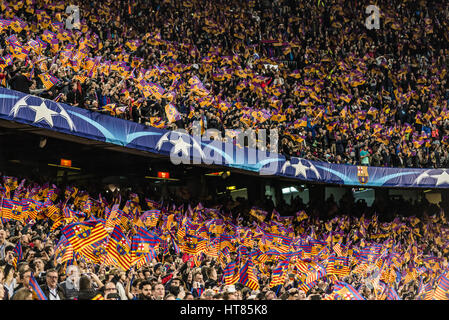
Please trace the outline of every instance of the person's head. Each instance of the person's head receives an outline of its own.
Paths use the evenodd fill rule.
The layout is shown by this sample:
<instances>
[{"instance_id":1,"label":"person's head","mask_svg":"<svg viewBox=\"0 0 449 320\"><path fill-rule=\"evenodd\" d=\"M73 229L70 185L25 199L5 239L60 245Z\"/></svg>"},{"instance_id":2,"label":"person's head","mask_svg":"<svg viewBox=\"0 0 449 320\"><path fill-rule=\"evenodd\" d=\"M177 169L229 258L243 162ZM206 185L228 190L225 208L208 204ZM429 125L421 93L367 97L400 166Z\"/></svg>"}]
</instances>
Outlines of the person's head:
<instances>
[{"instance_id":1,"label":"person's head","mask_svg":"<svg viewBox=\"0 0 449 320\"><path fill-rule=\"evenodd\" d=\"M33 293L31 289L27 288L22 288L17 291L17 293L16 291L12 297L12 300L33 300Z\"/></svg>"},{"instance_id":2,"label":"person's head","mask_svg":"<svg viewBox=\"0 0 449 320\"><path fill-rule=\"evenodd\" d=\"M161 283L159 283L154 286L153 295L157 300L162 300L165 294L165 289L163 284Z\"/></svg>"},{"instance_id":3,"label":"person's head","mask_svg":"<svg viewBox=\"0 0 449 320\"><path fill-rule=\"evenodd\" d=\"M19 281L24 287L29 288L30 288L30 284L29 284L32 272L28 269L23 269L19 271Z\"/></svg>"},{"instance_id":4,"label":"person's head","mask_svg":"<svg viewBox=\"0 0 449 320\"><path fill-rule=\"evenodd\" d=\"M271 290L267 292L265 296L265 299L268 300L272 300L276 299L276 294L272 291Z\"/></svg>"},{"instance_id":5,"label":"person's head","mask_svg":"<svg viewBox=\"0 0 449 320\"><path fill-rule=\"evenodd\" d=\"M211 289L206 289L202 294L200 298L202 300L212 300L214 295L214 291Z\"/></svg>"},{"instance_id":6,"label":"person's head","mask_svg":"<svg viewBox=\"0 0 449 320\"><path fill-rule=\"evenodd\" d=\"M146 269L148 270L144 270L143 273L144 278L148 280L149 279L150 279L152 275L150 271L151 270Z\"/></svg>"},{"instance_id":7,"label":"person's head","mask_svg":"<svg viewBox=\"0 0 449 320\"><path fill-rule=\"evenodd\" d=\"M184 298L184 300L194 300L194 297L192 293L188 292L188 294L187 292Z\"/></svg>"},{"instance_id":8,"label":"person's head","mask_svg":"<svg viewBox=\"0 0 449 320\"><path fill-rule=\"evenodd\" d=\"M36 258L35 260L34 258L33 264L36 271L37 272L42 272L44 269L45 265L41 258Z\"/></svg>"},{"instance_id":9,"label":"person's head","mask_svg":"<svg viewBox=\"0 0 449 320\"><path fill-rule=\"evenodd\" d=\"M78 267L74 265L71 265L67 267L66 274L67 278L73 281L78 280L80 275L79 274L79 269Z\"/></svg>"},{"instance_id":10,"label":"person's head","mask_svg":"<svg viewBox=\"0 0 449 320\"><path fill-rule=\"evenodd\" d=\"M79 282L79 289L82 290L88 290L92 288L92 282L90 277L86 275L84 275L80 277Z\"/></svg>"},{"instance_id":11,"label":"person's head","mask_svg":"<svg viewBox=\"0 0 449 320\"><path fill-rule=\"evenodd\" d=\"M169 294L163 299L166 300L176 300L176 298L173 294Z\"/></svg>"},{"instance_id":12,"label":"person's head","mask_svg":"<svg viewBox=\"0 0 449 320\"><path fill-rule=\"evenodd\" d=\"M141 295L146 299L150 299L152 295L152 287L151 282L147 281L143 281L140 283L140 287Z\"/></svg>"},{"instance_id":13,"label":"person's head","mask_svg":"<svg viewBox=\"0 0 449 320\"><path fill-rule=\"evenodd\" d=\"M104 293L105 291L105 296L110 293L117 293L117 289L115 283L110 281L105 284Z\"/></svg>"},{"instance_id":14,"label":"person's head","mask_svg":"<svg viewBox=\"0 0 449 320\"><path fill-rule=\"evenodd\" d=\"M225 300L237 300L236 290L234 285L229 285L225 287L224 290L225 295L224 296Z\"/></svg>"},{"instance_id":15,"label":"person's head","mask_svg":"<svg viewBox=\"0 0 449 320\"><path fill-rule=\"evenodd\" d=\"M196 272L193 278L193 281L196 282L202 283L203 281L203 276L201 272L197 272L197 274Z\"/></svg>"},{"instance_id":16,"label":"person's head","mask_svg":"<svg viewBox=\"0 0 449 320\"><path fill-rule=\"evenodd\" d=\"M215 268L213 267L209 267L207 270L207 275L208 279L213 280L217 280L217 272Z\"/></svg>"},{"instance_id":17,"label":"person's head","mask_svg":"<svg viewBox=\"0 0 449 320\"><path fill-rule=\"evenodd\" d=\"M133 295L137 295L141 293L141 290L140 285L142 280L138 279L135 279L132 284L131 288L131 292Z\"/></svg>"},{"instance_id":18,"label":"person's head","mask_svg":"<svg viewBox=\"0 0 449 320\"><path fill-rule=\"evenodd\" d=\"M306 298L306 293L302 290L298 290L298 295L297 300L305 300Z\"/></svg>"},{"instance_id":19,"label":"person's head","mask_svg":"<svg viewBox=\"0 0 449 320\"><path fill-rule=\"evenodd\" d=\"M223 300L223 295L220 293L216 293L215 295L214 293L213 300Z\"/></svg>"},{"instance_id":20,"label":"person's head","mask_svg":"<svg viewBox=\"0 0 449 320\"><path fill-rule=\"evenodd\" d=\"M0 231L0 245L4 243L6 241L7 235L6 231L2 229Z\"/></svg>"},{"instance_id":21,"label":"person's head","mask_svg":"<svg viewBox=\"0 0 449 320\"><path fill-rule=\"evenodd\" d=\"M170 286L175 287L180 287L181 285L181 281L183 281L179 278L173 278L171 281Z\"/></svg>"},{"instance_id":22,"label":"person's head","mask_svg":"<svg viewBox=\"0 0 449 320\"><path fill-rule=\"evenodd\" d=\"M56 270L54 269L48 269L46 273L46 282L49 288L54 289L56 288L58 281L58 274Z\"/></svg>"}]
</instances>

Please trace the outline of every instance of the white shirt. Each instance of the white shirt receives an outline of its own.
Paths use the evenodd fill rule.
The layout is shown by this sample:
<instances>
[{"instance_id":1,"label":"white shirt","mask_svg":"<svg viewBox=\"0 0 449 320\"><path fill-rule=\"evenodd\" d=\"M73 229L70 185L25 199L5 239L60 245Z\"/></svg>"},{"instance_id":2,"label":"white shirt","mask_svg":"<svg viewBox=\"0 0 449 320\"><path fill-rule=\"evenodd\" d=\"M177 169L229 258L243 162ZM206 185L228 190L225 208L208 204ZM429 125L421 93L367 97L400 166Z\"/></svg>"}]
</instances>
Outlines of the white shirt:
<instances>
[{"instance_id":1,"label":"white shirt","mask_svg":"<svg viewBox=\"0 0 449 320\"><path fill-rule=\"evenodd\" d=\"M61 300L58 294L57 293L56 287L55 289L53 289L49 288L49 295L48 299L51 300Z\"/></svg>"}]
</instances>

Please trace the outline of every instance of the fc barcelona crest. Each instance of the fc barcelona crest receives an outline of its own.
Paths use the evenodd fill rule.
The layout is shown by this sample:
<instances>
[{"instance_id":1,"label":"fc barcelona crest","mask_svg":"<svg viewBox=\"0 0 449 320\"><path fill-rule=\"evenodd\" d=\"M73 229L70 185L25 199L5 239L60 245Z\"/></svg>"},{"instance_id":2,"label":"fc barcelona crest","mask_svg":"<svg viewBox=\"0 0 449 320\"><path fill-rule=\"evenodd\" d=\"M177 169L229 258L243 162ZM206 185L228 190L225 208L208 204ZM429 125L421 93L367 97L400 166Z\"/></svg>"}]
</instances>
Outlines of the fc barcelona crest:
<instances>
[{"instance_id":1,"label":"fc barcelona crest","mask_svg":"<svg viewBox=\"0 0 449 320\"><path fill-rule=\"evenodd\" d=\"M125 256L127 252L126 251L118 242L116 248L118 253L123 256L124 254Z\"/></svg>"},{"instance_id":2,"label":"fc barcelona crest","mask_svg":"<svg viewBox=\"0 0 449 320\"><path fill-rule=\"evenodd\" d=\"M357 173L358 179L361 184L366 184L368 181L369 180L368 167L364 166L358 166L357 169Z\"/></svg>"},{"instance_id":3,"label":"fc barcelona crest","mask_svg":"<svg viewBox=\"0 0 449 320\"><path fill-rule=\"evenodd\" d=\"M84 239L88 238L90 234L90 230L82 227L80 226L76 226L74 229L75 233L80 239Z\"/></svg>"},{"instance_id":4,"label":"fc barcelona crest","mask_svg":"<svg viewBox=\"0 0 449 320\"><path fill-rule=\"evenodd\" d=\"M22 212L19 208L18 206L14 205L11 210L12 214L16 216L20 216L22 213Z\"/></svg>"}]
</instances>

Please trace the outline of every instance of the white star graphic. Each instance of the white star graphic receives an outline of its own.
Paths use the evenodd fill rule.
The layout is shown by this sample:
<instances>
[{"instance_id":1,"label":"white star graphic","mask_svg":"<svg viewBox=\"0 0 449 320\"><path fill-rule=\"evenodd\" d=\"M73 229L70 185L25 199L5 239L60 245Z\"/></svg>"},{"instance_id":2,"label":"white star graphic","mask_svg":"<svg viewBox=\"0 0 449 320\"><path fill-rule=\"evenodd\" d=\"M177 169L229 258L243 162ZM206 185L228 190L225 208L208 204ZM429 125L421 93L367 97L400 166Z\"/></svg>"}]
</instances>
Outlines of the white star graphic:
<instances>
[{"instance_id":1,"label":"white star graphic","mask_svg":"<svg viewBox=\"0 0 449 320\"><path fill-rule=\"evenodd\" d=\"M191 148L191 144L184 141L182 137L178 137L178 139L174 141L169 141L174 144L174 147L172 152L175 154L178 154L181 150L183 155L189 155L189 149Z\"/></svg>"},{"instance_id":2,"label":"white star graphic","mask_svg":"<svg viewBox=\"0 0 449 320\"><path fill-rule=\"evenodd\" d=\"M442 171L444 172L438 176L433 176L438 178L436 184L437 186L441 184L449 184L449 175L446 171Z\"/></svg>"},{"instance_id":3,"label":"white star graphic","mask_svg":"<svg viewBox=\"0 0 449 320\"><path fill-rule=\"evenodd\" d=\"M295 176L299 176L297 175L300 174L305 178L307 178L306 170L310 168L303 165L301 160L299 160L298 163L291 165L291 167L295 168Z\"/></svg>"},{"instance_id":4,"label":"white star graphic","mask_svg":"<svg viewBox=\"0 0 449 320\"><path fill-rule=\"evenodd\" d=\"M427 170L421 174L416 178L415 182L416 184L420 184L423 179L426 178L430 178L437 179L436 186L438 186L442 184L449 184L449 175L447 171L445 170L442 171L444 172L438 175L429 175L429 172L433 170Z\"/></svg>"},{"instance_id":5,"label":"white star graphic","mask_svg":"<svg viewBox=\"0 0 449 320\"><path fill-rule=\"evenodd\" d=\"M310 161L305 160L303 160L308 162L310 166L306 166L302 163L302 159L298 158L295 158L299 161L295 164L291 164L291 162L287 160L284 164L281 169L281 173L285 173L288 166L293 167L295 170L295 176L297 176L300 174L305 178L307 179L307 170L310 170L314 172L317 178L320 178L320 175L318 171L315 167Z\"/></svg>"},{"instance_id":6,"label":"white star graphic","mask_svg":"<svg viewBox=\"0 0 449 320\"><path fill-rule=\"evenodd\" d=\"M34 123L36 123L42 120L44 120L52 127L53 127L53 123L52 116L56 115L60 115L58 113L46 107L45 101L41 101L43 102L39 106L29 105L28 107L36 112L35 117Z\"/></svg>"}]
</instances>

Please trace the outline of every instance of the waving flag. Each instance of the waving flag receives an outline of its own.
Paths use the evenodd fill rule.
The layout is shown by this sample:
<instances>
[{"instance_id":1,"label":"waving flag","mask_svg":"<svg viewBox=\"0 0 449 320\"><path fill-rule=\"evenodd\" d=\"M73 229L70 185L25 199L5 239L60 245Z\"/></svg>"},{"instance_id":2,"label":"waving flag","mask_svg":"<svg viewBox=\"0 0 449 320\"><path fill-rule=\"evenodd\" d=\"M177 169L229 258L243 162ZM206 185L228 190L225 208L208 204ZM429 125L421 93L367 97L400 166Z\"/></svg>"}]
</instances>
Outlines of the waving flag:
<instances>
[{"instance_id":1,"label":"waving flag","mask_svg":"<svg viewBox=\"0 0 449 320\"><path fill-rule=\"evenodd\" d=\"M346 276L350 271L348 257L338 257L332 256L328 258L327 273L330 274L334 274L340 276Z\"/></svg>"},{"instance_id":2,"label":"waving flag","mask_svg":"<svg viewBox=\"0 0 449 320\"><path fill-rule=\"evenodd\" d=\"M239 280L239 275L237 265L235 261L231 261L233 262L229 262L223 270L223 275L224 283L227 285L232 285L238 282Z\"/></svg>"},{"instance_id":3,"label":"waving flag","mask_svg":"<svg viewBox=\"0 0 449 320\"><path fill-rule=\"evenodd\" d=\"M33 291L36 293L38 300L48 300L48 299L44 293L36 280L32 274L30 278L30 279L29 283Z\"/></svg>"},{"instance_id":4,"label":"waving flag","mask_svg":"<svg viewBox=\"0 0 449 320\"><path fill-rule=\"evenodd\" d=\"M27 212L28 208L27 210L28 203L24 205L21 201L10 200L5 198L3 198L2 207L1 206L0 216L5 219L10 219L19 221L23 221L24 220L24 216L23 211Z\"/></svg>"},{"instance_id":5,"label":"waving flag","mask_svg":"<svg viewBox=\"0 0 449 320\"><path fill-rule=\"evenodd\" d=\"M148 82L148 87L151 92L156 99L161 99L165 92L164 88L158 84L152 82Z\"/></svg>"},{"instance_id":6,"label":"waving flag","mask_svg":"<svg viewBox=\"0 0 449 320\"><path fill-rule=\"evenodd\" d=\"M270 283L270 287L276 287L276 286L284 284L284 283L286 276L286 269L288 269L289 261L287 260L282 260L273 271L272 274L272 279Z\"/></svg>"},{"instance_id":7,"label":"waving flag","mask_svg":"<svg viewBox=\"0 0 449 320\"><path fill-rule=\"evenodd\" d=\"M102 222L92 221L86 221L79 223L73 223L68 225L64 227L61 231L68 240L73 246L74 250L78 252L79 251L87 246L88 246L104 239L108 236L108 234Z\"/></svg>"},{"instance_id":8,"label":"waving flag","mask_svg":"<svg viewBox=\"0 0 449 320\"><path fill-rule=\"evenodd\" d=\"M437 284L437 286L433 294L433 300L449 300L449 278L447 277L447 273L441 275Z\"/></svg>"},{"instance_id":9,"label":"waving flag","mask_svg":"<svg viewBox=\"0 0 449 320\"><path fill-rule=\"evenodd\" d=\"M15 269L17 267L17 263L21 260L23 259L23 255L22 246L20 241L18 241L13 251L14 255L13 262L12 262Z\"/></svg>"},{"instance_id":10,"label":"waving flag","mask_svg":"<svg viewBox=\"0 0 449 320\"><path fill-rule=\"evenodd\" d=\"M251 258L248 258L244 265L241 267L240 272L240 277L239 282L253 290L259 290L259 285L258 280L255 274L254 273L254 264Z\"/></svg>"},{"instance_id":11,"label":"waving flag","mask_svg":"<svg viewBox=\"0 0 449 320\"><path fill-rule=\"evenodd\" d=\"M165 107L165 112L169 122L172 123L181 120L181 115L177 109L172 103L168 103Z\"/></svg>"},{"instance_id":12,"label":"waving flag","mask_svg":"<svg viewBox=\"0 0 449 320\"><path fill-rule=\"evenodd\" d=\"M132 260L131 258L129 241L123 232L121 228L117 225L114 229L110 236L109 242L106 250L111 257L112 257L116 264L118 266L124 270L128 270L130 268Z\"/></svg>"},{"instance_id":13,"label":"waving flag","mask_svg":"<svg viewBox=\"0 0 449 320\"><path fill-rule=\"evenodd\" d=\"M51 89L55 84L59 82L59 79L47 73L45 74L40 74L39 77L41 80L43 84L46 89L47 90Z\"/></svg>"},{"instance_id":14,"label":"waving flag","mask_svg":"<svg viewBox=\"0 0 449 320\"><path fill-rule=\"evenodd\" d=\"M353 287L349 284L344 282L337 282L334 286L334 292L336 297L341 299L342 300L365 300L361 294Z\"/></svg>"}]
</instances>

